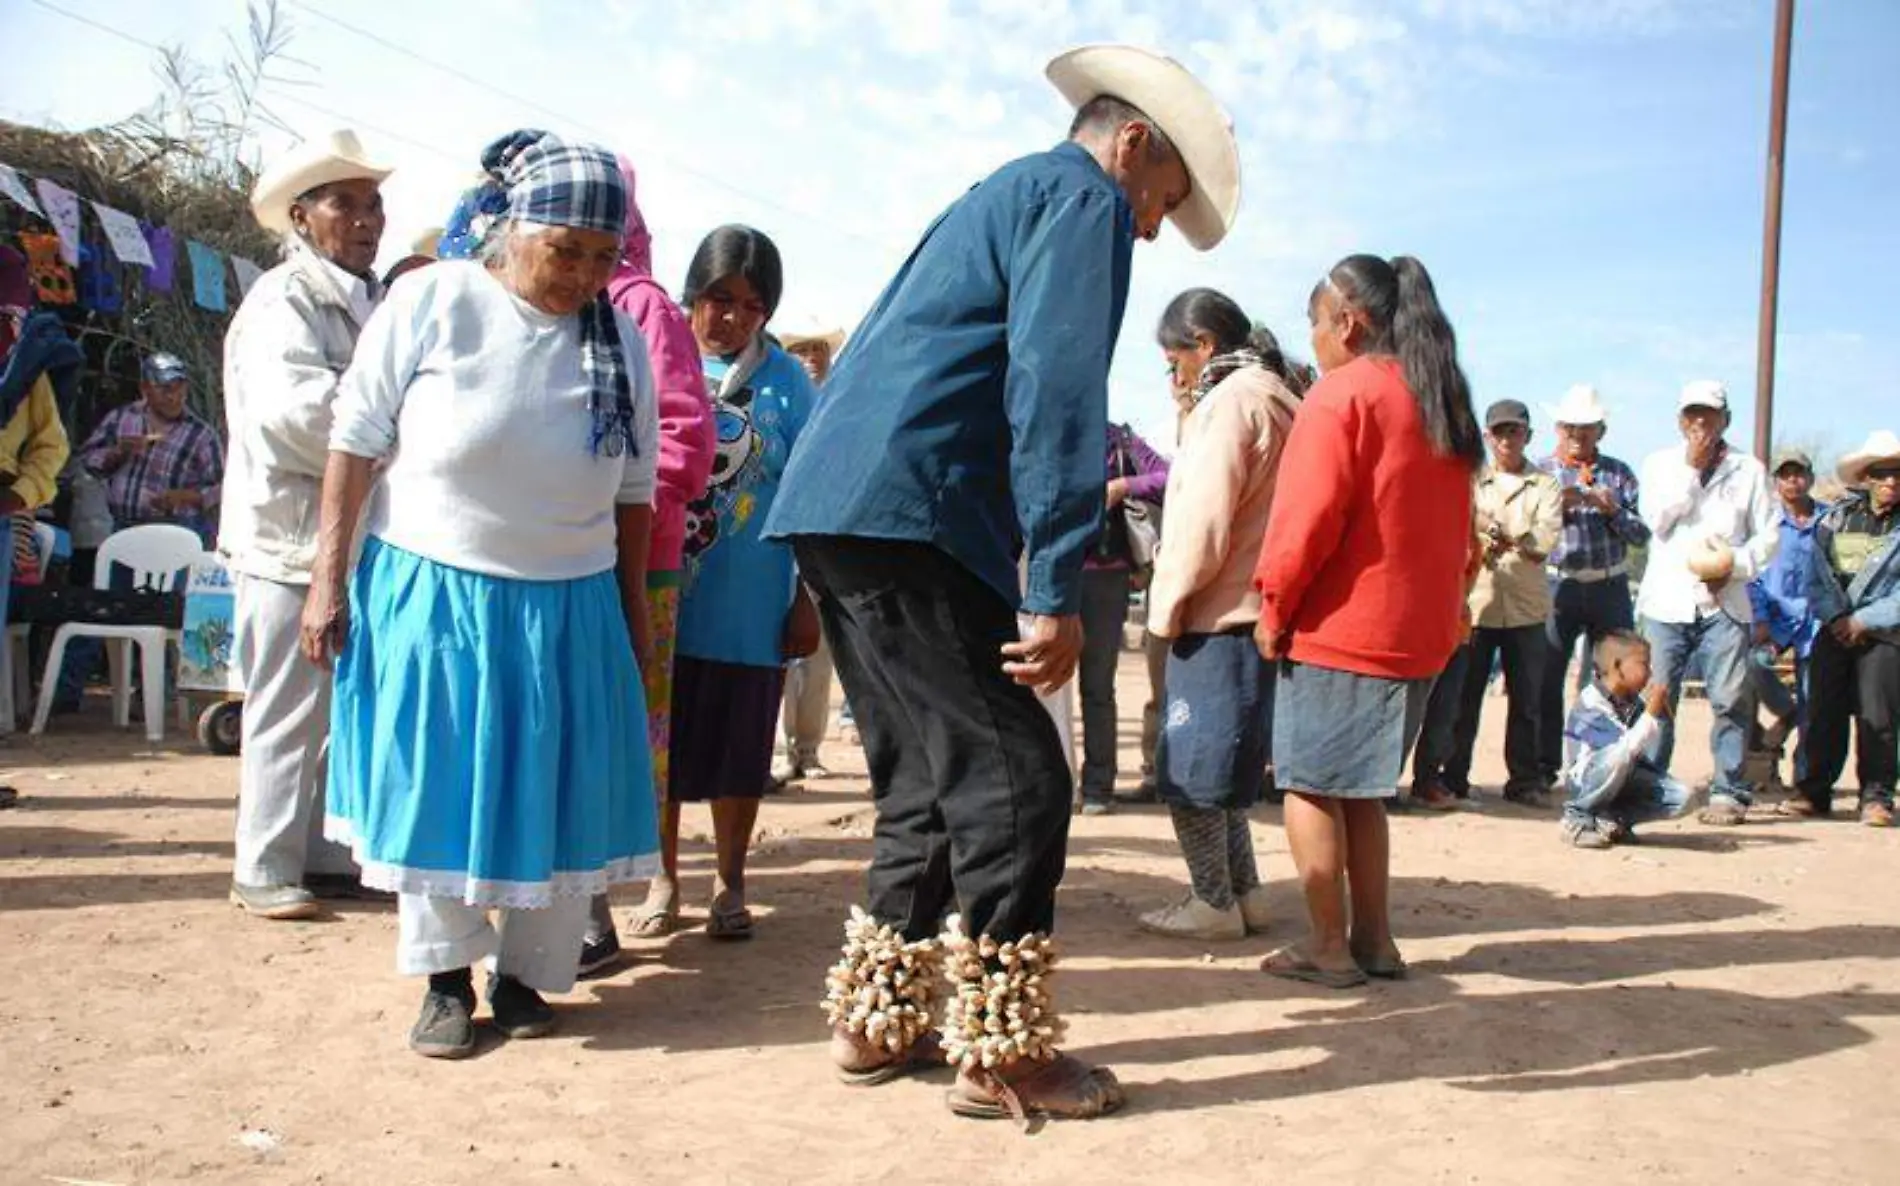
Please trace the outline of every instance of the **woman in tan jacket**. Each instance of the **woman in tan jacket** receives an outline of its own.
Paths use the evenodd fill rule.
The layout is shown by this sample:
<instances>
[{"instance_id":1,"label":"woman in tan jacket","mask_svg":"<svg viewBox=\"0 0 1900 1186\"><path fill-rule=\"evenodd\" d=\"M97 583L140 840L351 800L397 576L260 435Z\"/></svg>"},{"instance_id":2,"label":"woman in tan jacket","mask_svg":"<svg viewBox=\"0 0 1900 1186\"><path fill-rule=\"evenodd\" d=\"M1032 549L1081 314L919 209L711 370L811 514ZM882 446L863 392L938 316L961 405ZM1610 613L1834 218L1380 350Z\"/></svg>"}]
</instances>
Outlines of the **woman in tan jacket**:
<instances>
[{"instance_id":1,"label":"woman in tan jacket","mask_svg":"<svg viewBox=\"0 0 1900 1186\"><path fill-rule=\"evenodd\" d=\"M1188 408L1164 501L1168 514L1150 591L1149 630L1169 641L1163 727L1157 757L1157 790L1169 808L1189 871L1192 890L1182 902L1141 916L1144 930L1199 939L1237 939L1266 926L1264 889L1260 886L1246 812L1264 794L1271 730L1274 672L1252 643L1261 605L1251 579L1271 508L1281 453L1306 384L1304 372L1289 365L1269 330L1254 327L1239 306L1221 293L1203 288L1183 292L1164 311L1158 331L1177 400Z\"/></svg>"}]
</instances>

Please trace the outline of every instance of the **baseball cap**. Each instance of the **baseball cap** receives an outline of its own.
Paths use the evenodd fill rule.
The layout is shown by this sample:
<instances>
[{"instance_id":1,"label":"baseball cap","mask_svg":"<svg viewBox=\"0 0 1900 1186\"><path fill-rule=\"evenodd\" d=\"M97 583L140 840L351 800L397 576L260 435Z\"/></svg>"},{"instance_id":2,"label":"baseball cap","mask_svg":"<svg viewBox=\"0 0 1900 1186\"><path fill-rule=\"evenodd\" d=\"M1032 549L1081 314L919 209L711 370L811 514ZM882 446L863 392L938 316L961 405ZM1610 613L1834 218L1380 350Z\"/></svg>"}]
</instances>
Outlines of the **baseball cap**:
<instances>
[{"instance_id":1,"label":"baseball cap","mask_svg":"<svg viewBox=\"0 0 1900 1186\"><path fill-rule=\"evenodd\" d=\"M1684 385L1679 400L1679 411L1694 408L1704 408L1718 410L1728 410L1728 395L1725 387L1721 382L1712 380L1697 380Z\"/></svg>"},{"instance_id":2,"label":"baseball cap","mask_svg":"<svg viewBox=\"0 0 1900 1186\"><path fill-rule=\"evenodd\" d=\"M1507 424L1519 424L1528 428L1532 422L1527 405L1521 401L1508 399L1498 401L1489 406L1485 414L1485 427L1490 429Z\"/></svg>"},{"instance_id":3,"label":"baseball cap","mask_svg":"<svg viewBox=\"0 0 1900 1186\"><path fill-rule=\"evenodd\" d=\"M147 356L143 363L142 374L145 381L160 384L167 384L187 379L189 375L189 370L185 363L175 355L165 352L157 352Z\"/></svg>"},{"instance_id":4,"label":"baseball cap","mask_svg":"<svg viewBox=\"0 0 1900 1186\"><path fill-rule=\"evenodd\" d=\"M1788 448L1777 451L1773 456L1770 474L1777 474L1784 468L1790 465L1794 465L1812 474L1814 469L1811 457L1806 451L1798 448Z\"/></svg>"}]
</instances>

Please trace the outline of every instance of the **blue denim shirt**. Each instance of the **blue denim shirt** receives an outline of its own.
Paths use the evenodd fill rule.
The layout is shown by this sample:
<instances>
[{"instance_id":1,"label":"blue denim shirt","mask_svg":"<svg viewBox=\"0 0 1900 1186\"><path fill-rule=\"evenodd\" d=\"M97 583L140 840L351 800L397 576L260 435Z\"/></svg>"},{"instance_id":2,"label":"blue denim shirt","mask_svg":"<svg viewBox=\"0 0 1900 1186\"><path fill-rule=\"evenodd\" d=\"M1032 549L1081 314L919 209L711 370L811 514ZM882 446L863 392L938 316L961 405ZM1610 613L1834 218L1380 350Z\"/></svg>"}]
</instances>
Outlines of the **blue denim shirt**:
<instances>
[{"instance_id":1,"label":"blue denim shirt","mask_svg":"<svg viewBox=\"0 0 1900 1186\"><path fill-rule=\"evenodd\" d=\"M1069 143L1006 165L957 201L934 222L850 341L793 451L765 531L770 538L828 535L925 542L948 553L1014 605L1041 615L1077 613L1083 562L1101 523L1104 503L1108 371L1126 300L1135 230L1132 210L1120 188L1084 149ZM1027 588L1019 587L1018 557L1027 550Z\"/></svg>"},{"instance_id":2,"label":"blue denim shirt","mask_svg":"<svg viewBox=\"0 0 1900 1186\"><path fill-rule=\"evenodd\" d=\"M1820 626L1809 606L1809 582L1816 531L1828 506L1816 500L1809 523L1803 528L1783 507L1779 530L1779 546L1769 568L1748 585L1756 622L1767 623L1773 643L1778 648L1794 647L1799 657L1808 657Z\"/></svg>"}]
</instances>

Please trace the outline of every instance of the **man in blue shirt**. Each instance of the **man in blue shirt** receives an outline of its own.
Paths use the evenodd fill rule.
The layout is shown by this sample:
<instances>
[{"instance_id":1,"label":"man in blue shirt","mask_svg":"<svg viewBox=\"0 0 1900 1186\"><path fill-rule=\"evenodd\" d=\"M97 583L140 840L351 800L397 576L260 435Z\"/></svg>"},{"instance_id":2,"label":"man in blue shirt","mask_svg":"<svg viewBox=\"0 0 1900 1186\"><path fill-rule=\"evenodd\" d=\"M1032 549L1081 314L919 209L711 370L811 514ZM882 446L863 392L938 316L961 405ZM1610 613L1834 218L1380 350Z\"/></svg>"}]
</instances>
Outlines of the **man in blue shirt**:
<instances>
[{"instance_id":1,"label":"man in blue shirt","mask_svg":"<svg viewBox=\"0 0 1900 1186\"><path fill-rule=\"evenodd\" d=\"M876 1083L943 1056L963 1069L950 1103L959 1113L1096 1117L1121 1104L1114 1075L1055 1052L1056 1016L1034 956L998 961L993 944L1038 952L1054 922L1054 893L1063 873L1071 791L1068 757L1035 694L1064 685L1079 660L1081 571L1104 514L1108 371L1126 300L1134 240L1153 240L1167 217L1202 251L1226 235L1238 203L1238 150L1225 112L1186 70L1165 57L1125 47L1090 47L1057 57L1048 75L1077 110L1068 142L1004 166L953 204L929 228L849 344L788 464L766 534L793 542L802 576L815 595L838 672L858 720L878 808L867 917L848 924L846 956L829 977L834 1060L847 1080ZM951 1006L940 1045L928 1032L930 979L939 935L953 911L960 919L947 936ZM861 1005L860 986L900 982L876 1008ZM1011 980L1000 996L984 985L985 968ZM988 1017L1017 1019L987 1033Z\"/></svg>"},{"instance_id":2,"label":"man in blue shirt","mask_svg":"<svg viewBox=\"0 0 1900 1186\"><path fill-rule=\"evenodd\" d=\"M1813 471L1810 457L1794 448L1775 455L1773 473L1780 507L1779 546L1769 568L1748 585L1754 614L1753 639L1756 651L1751 668L1759 702L1776 720L1760 737L1762 748L1778 752L1791 732L1800 729L1794 757L1794 775L1797 783L1808 776L1808 739L1805 725L1809 661L1820 626L1809 606L1809 581L1815 545L1815 531L1828 506L1812 498ZM1774 669L1774 657L1788 648L1794 652L1796 683L1792 694Z\"/></svg>"}]
</instances>

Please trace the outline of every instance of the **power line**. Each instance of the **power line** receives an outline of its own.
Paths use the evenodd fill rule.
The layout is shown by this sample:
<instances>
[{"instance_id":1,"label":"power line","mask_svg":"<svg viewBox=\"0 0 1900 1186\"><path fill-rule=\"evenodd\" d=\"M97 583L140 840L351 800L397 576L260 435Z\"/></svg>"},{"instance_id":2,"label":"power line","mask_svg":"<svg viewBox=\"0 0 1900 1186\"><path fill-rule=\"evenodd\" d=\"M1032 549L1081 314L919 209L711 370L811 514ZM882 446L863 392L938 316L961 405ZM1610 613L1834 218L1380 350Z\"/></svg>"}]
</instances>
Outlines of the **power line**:
<instances>
[{"instance_id":1,"label":"power line","mask_svg":"<svg viewBox=\"0 0 1900 1186\"><path fill-rule=\"evenodd\" d=\"M165 47L139 38L122 30L69 10L44 0L31 0L40 8L113 36L129 43L160 53L166 52Z\"/></svg>"}]
</instances>

